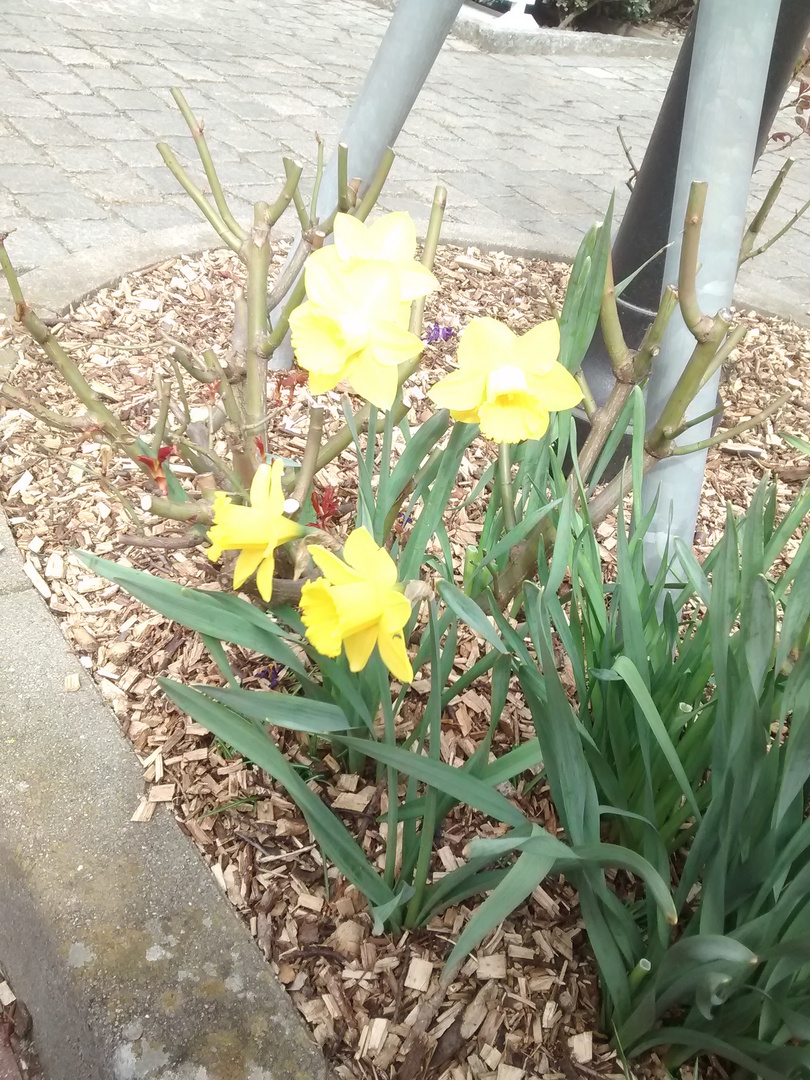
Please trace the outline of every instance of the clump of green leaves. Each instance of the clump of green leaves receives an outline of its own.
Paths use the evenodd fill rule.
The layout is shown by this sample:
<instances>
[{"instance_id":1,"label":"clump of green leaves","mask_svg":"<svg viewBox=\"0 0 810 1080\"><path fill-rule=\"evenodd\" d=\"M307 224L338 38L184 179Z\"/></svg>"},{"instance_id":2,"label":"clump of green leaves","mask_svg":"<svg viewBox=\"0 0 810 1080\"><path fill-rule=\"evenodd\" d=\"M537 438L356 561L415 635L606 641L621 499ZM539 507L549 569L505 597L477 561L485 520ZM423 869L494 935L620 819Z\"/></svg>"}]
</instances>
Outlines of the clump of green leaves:
<instances>
[{"instance_id":1,"label":"clump of green leaves","mask_svg":"<svg viewBox=\"0 0 810 1080\"><path fill-rule=\"evenodd\" d=\"M664 1044L671 1067L698 1053L718 1054L750 1075L772 1080L806 1076L810 1061L810 820L810 652L804 647L810 616L810 538L806 534L791 564L784 570L784 547L810 511L810 491L805 490L781 521L776 521L776 486L763 480L748 512L738 520L729 512L724 536L701 566L686 546L676 542L676 579L664 568L652 583L645 572L642 545L646 522L637 515L632 536L618 530L618 581L603 586L596 543L589 522L563 507L552 566L541 587L525 586L525 620L540 664L520 663L520 679L534 718L547 777L572 856L568 873L579 889L586 927L600 970L607 1023L614 1029L617 1044L631 1056ZM520 858L475 917L486 926L486 908L524 899L547 872L547 858L559 840L518 830L498 841L476 840L470 850L474 858L514 849ZM671 886L676 933L651 883L629 876L608 891L597 858L587 852L607 836L642 858ZM571 662L578 704L571 704L558 674L551 645L557 636ZM553 567L558 553L570 576L570 590L562 600Z\"/></svg>"}]
</instances>

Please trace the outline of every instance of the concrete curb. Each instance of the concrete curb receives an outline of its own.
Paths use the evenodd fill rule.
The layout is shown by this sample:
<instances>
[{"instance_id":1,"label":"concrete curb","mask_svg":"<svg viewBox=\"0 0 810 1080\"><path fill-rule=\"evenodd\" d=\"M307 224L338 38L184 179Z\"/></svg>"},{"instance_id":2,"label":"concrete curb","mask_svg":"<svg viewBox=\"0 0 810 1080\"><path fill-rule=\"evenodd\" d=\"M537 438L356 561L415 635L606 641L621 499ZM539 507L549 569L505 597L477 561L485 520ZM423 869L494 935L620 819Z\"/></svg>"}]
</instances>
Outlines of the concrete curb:
<instances>
[{"instance_id":1,"label":"concrete curb","mask_svg":"<svg viewBox=\"0 0 810 1080\"><path fill-rule=\"evenodd\" d=\"M33 1016L36 1043L49 1080L328 1080L327 1065L286 994L204 864L167 811L161 809L149 825L129 821L143 789L141 771L114 718L22 570L13 539L0 510L0 746L0 951L5 971ZM79 676L80 690L66 692L66 676Z\"/></svg>"},{"instance_id":2,"label":"concrete curb","mask_svg":"<svg viewBox=\"0 0 810 1080\"><path fill-rule=\"evenodd\" d=\"M594 58L613 57L626 57L676 59L680 48L680 39L666 40L643 36L628 36L538 27L532 30L512 29L502 23L497 15L465 3L458 15L450 37L470 43L485 52L518 55L575 55ZM375 6L387 10L394 10L397 0L366 0Z\"/></svg>"},{"instance_id":3,"label":"concrete curb","mask_svg":"<svg viewBox=\"0 0 810 1080\"><path fill-rule=\"evenodd\" d=\"M62 315L99 290L117 283L123 276L183 255L194 256L205 250L223 247L219 237L206 223L143 233L125 242L102 245L66 257L53 264L26 272L20 280L27 302L43 317ZM442 231L442 243L463 247L473 246L485 251L502 251L511 255L572 263L582 238L581 231L550 216L545 219L545 235L515 230L500 230L495 242L487 229L473 229L446 221ZM743 309L753 308L762 315L792 319L802 325L810 325L810 305L805 297L759 274L754 263L743 266L735 291L735 304ZM282 219L274 229L276 238L292 239L295 229ZM426 206L423 218L414 215L420 236L424 236L428 215ZM0 302L10 311L10 301L4 282L0 286Z\"/></svg>"}]
</instances>

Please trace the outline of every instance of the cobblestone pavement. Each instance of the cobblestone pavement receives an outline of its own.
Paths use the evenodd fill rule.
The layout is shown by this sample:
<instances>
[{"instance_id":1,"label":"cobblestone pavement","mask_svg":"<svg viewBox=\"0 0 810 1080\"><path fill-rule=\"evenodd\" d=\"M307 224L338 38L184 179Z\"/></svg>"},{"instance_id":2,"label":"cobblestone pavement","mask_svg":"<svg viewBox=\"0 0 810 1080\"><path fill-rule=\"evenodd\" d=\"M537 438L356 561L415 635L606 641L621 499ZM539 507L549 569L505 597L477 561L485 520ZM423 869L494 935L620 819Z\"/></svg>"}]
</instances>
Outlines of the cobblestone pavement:
<instances>
[{"instance_id":1,"label":"cobblestone pavement","mask_svg":"<svg viewBox=\"0 0 810 1080\"><path fill-rule=\"evenodd\" d=\"M193 109L205 119L210 146L237 217L248 219L251 201L275 196L282 173L281 152L313 163L315 130L333 140L371 62L390 15L362 0L147 0L4 0L0 12L0 227L17 229L7 246L20 270L41 266L78 249L122 240L131 234L194 222L199 215L161 161L154 142L165 138L199 177L192 139L169 94L169 87L182 86ZM615 128L620 125L636 157L641 158L669 77L672 61L613 57L491 55L451 37L443 51L396 146L399 155L381 205L410 210L422 222L438 180L449 188L448 236L480 240L489 246L567 252L603 209L614 186L623 207L628 169ZM810 309L810 221L806 220L744 274L760 295L784 298L802 310ZM810 195L810 138L795 145L796 162L774 217L779 224ZM761 195L782 159L770 153L755 177L755 195Z\"/></svg>"}]
</instances>

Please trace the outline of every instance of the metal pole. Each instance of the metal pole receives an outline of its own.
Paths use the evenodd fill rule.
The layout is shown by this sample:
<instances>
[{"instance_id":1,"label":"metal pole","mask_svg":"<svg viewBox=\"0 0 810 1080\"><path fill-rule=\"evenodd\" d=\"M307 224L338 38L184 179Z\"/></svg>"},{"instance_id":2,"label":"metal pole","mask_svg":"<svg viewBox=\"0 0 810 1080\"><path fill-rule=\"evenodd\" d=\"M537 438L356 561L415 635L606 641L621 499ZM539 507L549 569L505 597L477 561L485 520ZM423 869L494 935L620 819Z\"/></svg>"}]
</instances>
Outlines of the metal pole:
<instances>
[{"instance_id":1,"label":"metal pole","mask_svg":"<svg viewBox=\"0 0 810 1080\"><path fill-rule=\"evenodd\" d=\"M620 281L639 268L667 243L696 22L693 16L679 55L634 187L613 244L612 255L615 279ZM810 2L806 0L781 0L760 119L756 150L751 165L752 169L762 152L804 43L810 34ZM664 259L659 257L640 272L617 301L626 340L632 349L638 347L655 314L664 278ZM605 400L613 384L611 365L598 328L583 367L597 403Z\"/></svg>"},{"instance_id":2,"label":"metal pole","mask_svg":"<svg viewBox=\"0 0 810 1080\"><path fill-rule=\"evenodd\" d=\"M687 198L692 181L707 181L708 195L701 240L698 297L702 312L713 315L731 303L764 95L780 0L702 0L697 12L693 60L690 74L669 236L671 244L665 261L664 282L676 282ZM669 538L677 536L692 544L707 454L703 452L659 462L644 480L643 496L645 510L657 495L657 508L644 544L648 569L654 574ZM666 333L646 390L648 424L656 419L680 375L693 348L694 339L677 311ZM689 411L694 417L710 410L716 401L720 372L703 388ZM690 442L705 438L711 431L711 420L690 430L685 439Z\"/></svg>"},{"instance_id":3,"label":"metal pole","mask_svg":"<svg viewBox=\"0 0 810 1080\"><path fill-rule=\"evenodd\" d=\"M386 149L394 144L433 66L460 9L463 0L399 0L364 83L346 120L338 142L348 145L348 176L368 183L377 171ZM325 168L316 208L317 215L323 220L331 214L337 202L337 154L333 153ZM272 356L270 366L273 370L287 370L292 367L293 354L288 335ZM271 324L276 321L283 302L270 313ZM296 243L290 248L289 261L297 247Z\"/></svg>"}]
</instances>

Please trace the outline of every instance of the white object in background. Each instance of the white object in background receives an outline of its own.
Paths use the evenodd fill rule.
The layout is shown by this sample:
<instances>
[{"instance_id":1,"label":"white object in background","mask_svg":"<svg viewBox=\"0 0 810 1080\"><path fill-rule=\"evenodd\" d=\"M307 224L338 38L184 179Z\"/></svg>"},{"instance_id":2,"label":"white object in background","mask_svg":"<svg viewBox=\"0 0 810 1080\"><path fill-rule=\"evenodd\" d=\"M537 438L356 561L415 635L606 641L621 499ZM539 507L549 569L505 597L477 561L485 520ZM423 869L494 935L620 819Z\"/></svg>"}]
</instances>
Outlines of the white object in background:
<instances>
[{"instance_id":1,"label":"white object in background","mask_svg":"<svg viewBox=\"0 0 810 1080\"><path fill-rule=\"evenodd\" d=\"M530 29L535 30L538 28L537 23L531 14L528 13L527 8L532 7L533 3L526 0L511 0L511 6L510 10L502 15L499 20L499 26L504 26L513 27L516 29Z\"/></svg>"}]
</instances>

